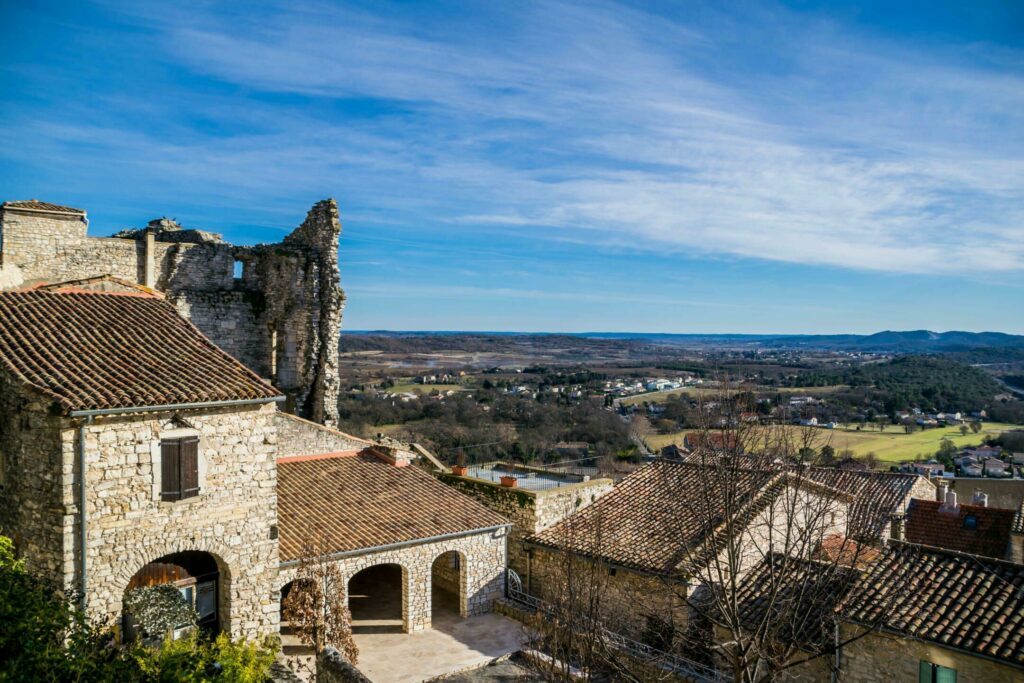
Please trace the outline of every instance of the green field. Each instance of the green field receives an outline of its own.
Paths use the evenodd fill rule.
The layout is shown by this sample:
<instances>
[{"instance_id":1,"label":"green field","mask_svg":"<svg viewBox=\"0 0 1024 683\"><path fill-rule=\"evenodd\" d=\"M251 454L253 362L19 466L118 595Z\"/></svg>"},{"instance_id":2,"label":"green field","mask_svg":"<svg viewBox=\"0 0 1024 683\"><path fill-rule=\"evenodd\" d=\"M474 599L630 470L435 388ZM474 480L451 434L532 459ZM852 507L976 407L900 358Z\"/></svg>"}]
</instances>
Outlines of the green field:
<instances>
[{"instance_id":1,"label":"green field","mask_svg":"<svg viewBox=\"0 0 1024 683\"><path fill-rule=\"evenodd\" d=\"M872 453L882 462L888 465L916 459L919 455L923 459L929 458L938 450L940 442L944 437L949 437L958 448L981 444L986 438L1016 429L1024 429L1024 425L1015 425L1000 423L986 422L978 434L970 432L965 436L960 433L959 427L949 427L929 429L906 434L902 427L892 426L881 432L874 428L865 427L858 431L852 428L829 430L821 428L791 426L795 430L813 430L820 439L819 447L828 443L838 452L849 449L857 457ZM649 435L645 439L650 449L657 451L672 442L681 445L686 431L664 435Z\"/></svg>"}]
</instances>

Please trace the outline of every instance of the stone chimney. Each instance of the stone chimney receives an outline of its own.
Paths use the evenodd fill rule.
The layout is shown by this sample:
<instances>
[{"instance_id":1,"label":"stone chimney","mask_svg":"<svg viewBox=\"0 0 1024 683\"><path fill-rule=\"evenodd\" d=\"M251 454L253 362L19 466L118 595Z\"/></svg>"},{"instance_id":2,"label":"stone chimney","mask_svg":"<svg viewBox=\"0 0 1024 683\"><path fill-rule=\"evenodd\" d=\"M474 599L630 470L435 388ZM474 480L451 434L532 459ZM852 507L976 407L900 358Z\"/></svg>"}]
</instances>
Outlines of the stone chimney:
<instances>
[{"instance_id":1,"label":"stone chimney","mask_svg":"<svg viewBox=\"0 0 1024 683\"><path fill-rule=\"evenodd\" d=\"M901 541L905 539L905 528L906 522L905 515L901 513L895 513L890 516L890 540Z\"/></svg>"},{"instance_id":2,"label":"stone chimney","mask_svg":"<svg viewBox=\"0 0 1024 683\"><path fill-rule=\"evenodd\" d=\"M385 436L382 440L374 443L370 450L379 458L397 467L405 467L411 464L418 457L406 445L394 439Z\"/></svg>"},{"instance_id":3,"label":"stone chimney","mask_svg":"<svg viewBox=\"0 0 1024 683\"><path fill-rule=\"evenodd\" d=\"M945 499L939 509L940 512L955 513L959 512L959 506L957 502L957 495L955 491L950 490L945 493Z\"/></svg>"},{"instance_id":4,"label":"stone chimney","mask_svg":"<svg viewBox=\"0 0 1024 683\"><path fill-rule=\"evenodd\" d=\"M941 503L945 502L947 494L949 491L948 484L945 482L940 482L936 489L936 500Z\"/></svg>"},{"instance_id":5,"label":"stone chimney","mask_svg":"<svg viewBox=\"0 0 1024 683\"><path fill-rule=\"evenodd\" d=\"M973 505L983 507L987 507L988 503L988 498L987 494L979 490L976 490L973 495L972 502Z\"/></svg>"}]
</instances>

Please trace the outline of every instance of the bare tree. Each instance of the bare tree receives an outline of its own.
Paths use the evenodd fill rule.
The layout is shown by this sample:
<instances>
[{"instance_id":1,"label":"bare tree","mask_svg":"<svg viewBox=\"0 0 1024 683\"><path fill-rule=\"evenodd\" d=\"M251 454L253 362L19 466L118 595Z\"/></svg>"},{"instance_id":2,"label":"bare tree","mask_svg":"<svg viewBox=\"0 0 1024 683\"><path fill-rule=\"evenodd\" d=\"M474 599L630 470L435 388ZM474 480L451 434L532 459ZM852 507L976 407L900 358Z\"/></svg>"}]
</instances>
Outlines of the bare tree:
<instances>
[{"instance_id":1,"label":"bare tree","mask_svg":"<svg viewBox=\"0 0 1024 683\"><path fill-rule=\"evenodd\" d=\"M291 623L294 632L302 643L313 648L315 653L319 653L324 647L332 646L345 656L352 664L357 663L358 649L352 637L352 619L347 604L345 579L331 559L329 538L325 536L305 543L294 582L283 603L282 617Z\"/></svg>"}]
</instances>

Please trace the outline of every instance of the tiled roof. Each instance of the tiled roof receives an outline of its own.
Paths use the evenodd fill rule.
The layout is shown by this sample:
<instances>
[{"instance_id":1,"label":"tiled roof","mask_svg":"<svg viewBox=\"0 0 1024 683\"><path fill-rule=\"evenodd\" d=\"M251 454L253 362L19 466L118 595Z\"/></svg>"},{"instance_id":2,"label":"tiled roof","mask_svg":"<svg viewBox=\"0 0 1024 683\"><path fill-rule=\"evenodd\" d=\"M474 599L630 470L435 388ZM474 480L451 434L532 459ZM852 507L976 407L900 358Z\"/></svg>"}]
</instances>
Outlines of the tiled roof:
<instances>
[{"instance_id":1,"label":"tiled roof","mask_svg":"<svg viewBox=\"0 0 1024 683\"><path fill-rule=\"evenodd\" d=\"M736 470L736 475L715 478L707 467L680 462L659 460L626 477L611 491L589 506L531 538L531 542L596 557L624 566L657 573L669 573L693 555L690 549L712 532L722 514L722 493L715 484L726 479L733 483L731 492L739 508L781 473L773 471Z\"/></svg>"},{"instance_id":2,"label":"tiled roof","mask_svg":"<svg viewBox=\"0 0 1024 683\"><path fill-rule=\"evenodd\" d=\"M903 512L903 499L919 477L914 475L834 470L819 468L738 468L726 477L718 473L719 466L661 459L625 478L616 488L593 504L550 528L530 538L530 542L599 557L624 566L657 573L671 573L682 561L695 559L692 548L709 534L720 520L724 488L737 503L730 508L740 510L771 483L777 483L787 476L805 486L816 483L835 496L845 496L851 503L851 537L863 540L875 539L894 511Z\"/></svg>"},{"instance_id":3,"label":"tiled roof","mask_svg":"<svg viewBox=\"0 0 1024 683\"><path fill-rule=\"evenodd\" d=\"M1012 529L1012 533L1024 534L1024 501L1022 501L1015 517Z\"/></svg>"},{"instance_id":4,"label":"tiled roof","mask_svg":"<svg viewBox=\"0 0 1024 683\"><path fill-rule=\"evenodd\" d=\"M860 576L862 572L838 564L793 558L777 553L771 553L744 575L736 591L737 614L746 628L752 632L769 631L776 639L812 651L831 642L834 635L832 617L841 610L843 601Z\"/></svg>"},{"instance_id":5,"label":"tiled roof","mask_svg":"<svg viewBox=\"0 0 1024 683\"><path fill-rule=\"evenodd\" d=\"M906 541L913 543L944 548L990 557L1001 558L1005 556L1017 511L1013 510L961 504L956 511L940 510L942 504L937 501L912 499L906 522ZM967 528L964 521L973 516L975 523L973 528Z\"/></svg>"},{"instance_id":6,"label":"tiled roof","mask_svg":"<svg viewBox=\"0 0 1024 683\"><path fill-rule=\"evenodd\" d=\"M142 293L59 293L44 291L0 292L0 364L20 381L57 401L65 411L135 407L213 401L270 399L280 393L210 341L163 299Z\"/></svg>"},{"instance_id":7,"label":"tiled roof","mask_svg":"<svg viewBox=\"0 0 1024 683\"><path fill-rule=\"evenodd\" d=\"M278 466L278 511L280 530L280 556L283 561L298 559L306 542L320 542L322 534L328 536L333 552L343 552L504 525L507 520L475 500L442 483L416 466L396 467L366 450L345 456L280 462Z\"/></svg>"},{"instance_id":8,"label":"tiled roof","mask_svg":"<svg viewBox=\"0 0 1024 683\"><path fill-rule=\"evenodd\" d=\"M7 201L2 204L3 208L10 208L34 211L40 211L69 214L84 215L86 211L79 209L40 201L35 199L29 200L21 200Z\"/></svg>"},{"instance_id":9,"label":"tiled roof","mask_svg":"<svg viewBox=\"0 0 1024 683\"><path fill-rule=\"evenodd\" d=\"M807 469L807 476L822 484L855 495L855 501L851 509L851 536L862 539L873 539L886 527L892 513L903 512L904 502L917 482L922 481L922 477L918 474L845 470L841 469L816 467Z\"/></svg>"},{"instance_id":10,"label":"tiled roof","mask_svg":"<svg viewBox=\"0 0 1024 683\"><path fill-rule=\"evenodd\" d=\"M868 570L848 599L845 615L854 621L870 625L878 624L886 630L950 647L1024 666L1024 566L961 553L903 543L890 543L889 548Z\"/></svg>"}]
</instances>

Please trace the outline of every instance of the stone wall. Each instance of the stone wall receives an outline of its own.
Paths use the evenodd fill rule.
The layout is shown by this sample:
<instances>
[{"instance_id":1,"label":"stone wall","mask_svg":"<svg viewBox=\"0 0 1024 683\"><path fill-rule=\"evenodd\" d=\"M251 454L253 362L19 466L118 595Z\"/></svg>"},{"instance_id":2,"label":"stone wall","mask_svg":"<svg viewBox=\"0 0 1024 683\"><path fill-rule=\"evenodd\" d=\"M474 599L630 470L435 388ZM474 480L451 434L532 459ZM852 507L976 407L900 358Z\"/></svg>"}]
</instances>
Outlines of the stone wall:
<instances>
[{"instance_id":1,"label":"stone wall","mask_svg":"<svg viewBox=\"0 0 1024 683\"><path fill-rule=\"evenodd\" d=\"M937 644L904 638L882 633L873 633L846 645L842 651L840 680L852 683L872 683L879 680L918 681L920 661L925 661L955 669L957 683L1024 683L1024 670L998 661L991 660L943 647ZM855 627L847 625L843 627L843 637L848 638Z\"/></svg>"},{"instance_id":2,"label":"stone wall","mask_svg":"<svg viewBox=\"0 0 1024 683\"><path fill-rule=\"evenodd\" d=\"M338 342L345 296L339 286L338 243L341 229L336 202L327 199L312 206L303 223L279 244L246 247L227 244L215 233L184 229L166 218L153 221L144 229L122 231L112 238L88 237L86 215L53 213L5 206L0 212L0 288L11 288L42 281L56 282L109 274L160 290L213 341L281 389L288 397L287 409L315 421L333 425L337 424L338 374ZM236 262L242 266L241 277L235 278Z\"/></svg>"},{"instance_id":3,"label":"stone wall","mask_svg":"<svg viewBox=\"0 0 1024 683\"><path fill-rule=\"evenodd\" d=\"M221 574L220 613L224 629L234 637L252 638L278 632L278 544L271 532L277 523L274 405L98 418L85 428L88 549L88 611L92 616L114 620L121 616L123 594L132 576L147 563L168 554L191 550L207 552L216 558ZM160 434L183 429L195 430L200 438L200 495L180 501L160 501ZM64 479L62 503L70 509L76 502L78 473L76 451L78 431L68 420L61 435ZM80 585L77 515L66 516L63 532L64 578L69 589Z\"/></svg>"},{"instance_id":4,"label":"stone wall","mask_svg":"<svg viewBox=\"0 0 1024 683\"><path fill-rule=\"evenodd\" d=\"M441 472L434 472L441 481L472 497L509 520L513 524L509 536L508 566L524 578L528 570L527 555L523 543L523 539L550 527L573 512L589 505L614 487L611 479L598 479L540 491L503 487L493 483L469 477L461 477Z\"/></svg>"},{"instance_id":5,"label":"stone wall","mask_svg":"<svg viewBox=\"0 0 1024 683\"><path fill-rule=\"evenodd\" d=\"M274 417L279 440L278 457L324 454L366 448L372 443L334 429L325 427L290 414L277 412Z\"/></svg>"},{"instance_id":6,"label":"stone wall","mask_svg":"<svg viewBox=\"0 0 1024 683\"><path fill-rule=\"evenodd\" d=\"M63 531L65 518L74 519L74 504L66 509L62 497L62 471L60 418L54 415L49 401L27 391L21 385L10 382L5 373L0 373L0 534L13 537L19 554L25 557L28 568L59 585L63 585Z\"/></svg>"},{"instance_id":7,"label":"stone wall","mask_svg":"<svg viewBox=\"0 0 1024 683\"><path fill-rule=\"evenodd\" d=\"M344 557L336 561L339 570L347 582L362 569L384 564L398 564L402 569L403 597L403 629L407 632L418 632L430 627L432 606L431 591L433 561L444 553L452 551L460 554L460 612L464 617L491 611L493 603L504 595L504 571L506 564L506 530L492 531ZM282 588L295 579L297 570L296 562L282 566L277 587Z\"/></svg>"},{"instance_id":8,"label":"stone wall","mask_svg":"<svg viewBox=\"0 0 1024 683\"><path fill-rule=\"evenodd\" d=\"M187 318L209 338L217 341L218 346L261 376L268 378L272 376L270 360L271 346L260 319L263 297L262 293L237 290L186 290L176 292L168 297L182 316Z\"/></svg>"},{"instance_id":9,"label":"stone wall","mask_svg":"<svg viewBox=\"0 0 1024 683\"><path fill-rule=\"evenodd\" d=\"M663 578L615 566L566 555L557 550L535 547L530 550L529 569L523 582L527 592L548 602L557 604L571 590L584 604L596 604L594 616L599 616L612 631L641 640L650 619L670 623L681 640L688 625L689 608L686 602L687 586ZM591 596L596 596L594 602L589 601Z\"/></svg>"},{"instance_id":10,"label":"stone wall","mask_svg":"<svg viewBox=\"0 0 1024 683\"><path fill-rule=\"evenodd\" d=\"M316 680L320 683L371 683L369 679L352 664L338 651L332 647L327 647L318 654L316 662Z\"/></svg>"}]
</instances>

